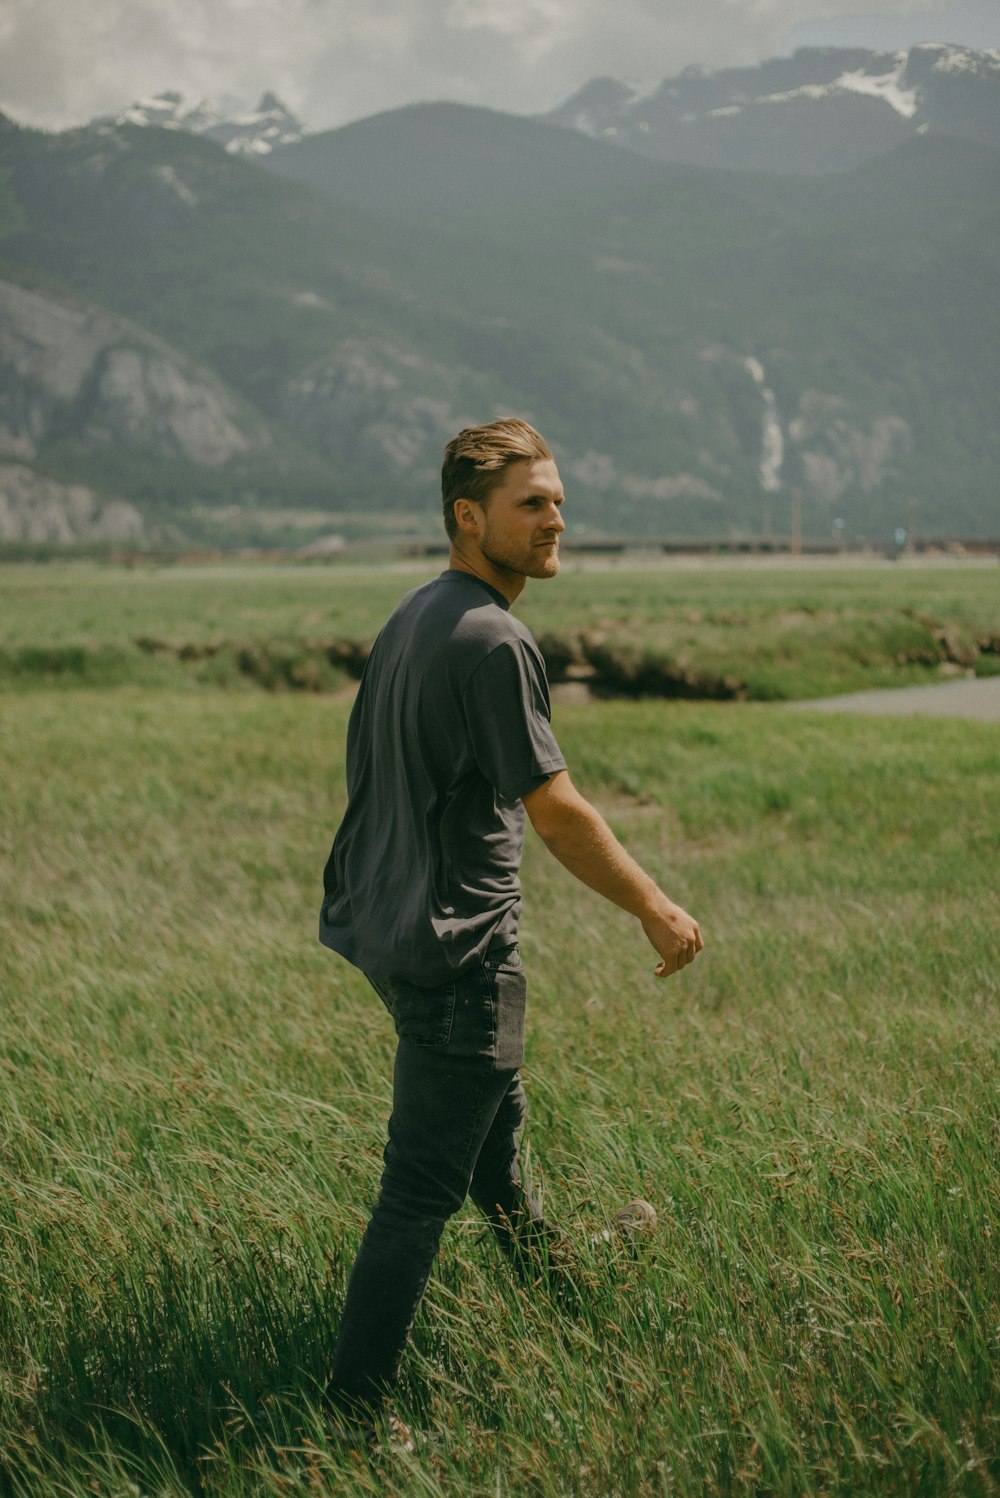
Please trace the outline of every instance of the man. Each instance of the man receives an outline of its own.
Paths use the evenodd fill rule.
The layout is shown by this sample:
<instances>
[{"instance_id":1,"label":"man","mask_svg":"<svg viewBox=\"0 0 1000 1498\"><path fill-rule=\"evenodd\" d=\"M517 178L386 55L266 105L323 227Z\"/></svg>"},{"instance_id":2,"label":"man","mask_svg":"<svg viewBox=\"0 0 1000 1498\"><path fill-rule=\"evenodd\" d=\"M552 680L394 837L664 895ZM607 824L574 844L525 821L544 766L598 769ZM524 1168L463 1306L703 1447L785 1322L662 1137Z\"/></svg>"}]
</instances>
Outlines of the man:
<instances>
[{"instance_id":1,"label":"man","mask_svg":"<svg viewBox=\"0 0 1000 1498\"><path fill-rule=\"evenodd\" d=\"M516 1269L541 1263L559 1239L520 1180L517 1139L526 1109L518 1069L523 1061L525 981L517 945L524 812L548 848L574 876L638 918L658 957L656 976L673 975L703 948L698 923L667 897L618 842L598 812L575 790L553 733L544 663L529 630L509 610L529 578L548 579L558 573L564 494L553 456L539 434L523 421L506 420L462 431L447 445L442 473L444 523L451 542L450 569L402 599L375 642L352 713L347 742L348 805L325 870L320 939L362 969L392 1015L398 1037L392 1108L380 1192L351 1274L328 1393L335 1409L362 1422L385 1408L446 1221L470 1195Z\"/></svg>"}]
</instances>

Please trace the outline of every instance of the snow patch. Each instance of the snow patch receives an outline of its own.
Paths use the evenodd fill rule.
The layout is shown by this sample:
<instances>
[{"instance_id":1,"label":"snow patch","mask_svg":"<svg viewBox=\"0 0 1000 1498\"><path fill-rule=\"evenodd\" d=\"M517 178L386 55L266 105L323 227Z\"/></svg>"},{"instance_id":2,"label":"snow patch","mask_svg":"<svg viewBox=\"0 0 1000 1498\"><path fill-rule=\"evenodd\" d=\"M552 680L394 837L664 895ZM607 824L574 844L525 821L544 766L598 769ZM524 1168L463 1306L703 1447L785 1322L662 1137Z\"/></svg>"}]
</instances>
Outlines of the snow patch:
<instances>
[{"instance_id":1,"label":"snow patch","mask_svg":"<svg viewBox=\"0 0 1000 1498\"><path fill-rule=\"evenodd\" d=\"M915 89L905 90L900 86L906 61L905 53L902 62L892 73L878 76L867 75L863 70L842 74L835 82L832 88L881 98L904 118L912 118L917 110L917 95Z\"/></svg>"},{"instance_id":2,"label":"snow patch","mask_svg":"<svg viewBox=\"0 0 1000 1498\"><path fill-rule=\"evenodd\" d=\"M161 165L153 169L153 175L173 191L180 200L190 206L197 206L198 200L196 195L178 175L173 166L169 165Z\"/></svg>"},{"instance_id":3,"label":"snow patch","mask_svg":"<svg viewBox=\"0 0 1000 1498\"><path fill-rule=\"evenodd\" d=\"M781 103L800 98L818 99L829 95L832 91L833 85L805 84L793 89L772 94L759 96L755 102L760 103Z\"/></svg>"},{"instance_id":4,"label":"snow patch","mask_svg":"<svg viewBox=\"0 0 1000 1498\"><path fill-rule=\"evenodd\" d=\"M625 80L626 85L631 91L630 97L627 101L626 107L631 108L655 95L661 86L661 80L656 79L640 80L630 80Z\"/></svg>"},{"instance_id":5,"label":"snow patch","mask_svg":"<svg viewBox=\"0 0 1000 1498\"><path fill-rule=\"evenodd\" d=\"M158 95L143 97L135 102L115 117L115 124L122 125L152 126L166 129L183 130L198 134L221 123L221 117L214 113L204 100L192 106L188 106L183 95L175 91L166 91Z\"/></svg>"},{"instance_id":6,"label":"snow patch","mask_svg":"<svg viewBox=\"0 0 1000 1498\"><path fill-rule=\"evenodd\" d=\"M245 136L238 136L226 143L225 150L231 154L251 154L262 155L271 153L272 147L270 142L261 137Z\"/></svg>"},{"instance_id":7,"label":"snow patch","mask_svg":"<svg viewBox=\"0 0 1000 1498\"><path fill-rule=\"evenodd\" d=\"M146 96L136 101L133 107L148 109L156 109L177 108L183 103L183 96L177 91L166 91L156 95Z\"/></svg>"},{"instance_id":8,"label":"snow patch","mask_svg":"<svg viewBox=\"0 0 1000 1498\"><path fill-rule=\"evenodd\" d=\"M933 66L933 71L945 73L978 73L1000 71L1000 49L970 49L957 46L943 46L933 43L923 43L912 49L919 52L939 52Z\"/></svg>"},{"instance_id":9,"label":"snow patch","mask_svg":"<svg viewBox=\"0 0 1000 1498\"><path fill-rule=\"evenodd\" d=\"M151 112L141 104L132 106L116 116L116 124L127 125L148 126L150 122ZM175 120L170 117L157 121L161 128L180 128Z\"/></svg>"},{"instance_id":10,"label":"snow patch","mask_svg":"<svg viewBox=\"0 0 1000 1498\"><path fill-rule=\"evenodd\" d=\"M775 102L779 103L801 98L818 99L846 93L861 94L882 99L902 117L909 119L917 112L917 89L905 89L901 86L908 55L903 51L896 55L897 66L889 73L877 75L868 74L862 69L843 73L830 84L806 84L788 91L762 96L757 102L768 103Z\"/></svg>"}]
</instances>

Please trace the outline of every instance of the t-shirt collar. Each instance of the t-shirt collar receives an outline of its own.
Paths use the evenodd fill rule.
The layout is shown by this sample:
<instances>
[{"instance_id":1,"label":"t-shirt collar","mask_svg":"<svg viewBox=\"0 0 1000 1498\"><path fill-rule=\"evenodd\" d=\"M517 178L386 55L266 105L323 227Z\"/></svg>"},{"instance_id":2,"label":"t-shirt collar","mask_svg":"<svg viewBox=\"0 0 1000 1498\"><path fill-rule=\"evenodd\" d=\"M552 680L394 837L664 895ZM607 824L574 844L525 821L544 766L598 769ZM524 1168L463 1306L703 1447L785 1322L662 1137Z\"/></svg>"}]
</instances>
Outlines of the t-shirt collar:
<instances>
[{"instance_id":1,"label":"t-shirt collar","mask_svg":"<svg viewBox=\"0 0 1000 1498\"><path fill-rule=\"evenodd\" d=\"M457 579L474 584L486 590L494 601L506 611L510 611L510 602L501 592L474 574L458 568L448 568L441 574L441 578Z\"/></svg>"}]
</instances>

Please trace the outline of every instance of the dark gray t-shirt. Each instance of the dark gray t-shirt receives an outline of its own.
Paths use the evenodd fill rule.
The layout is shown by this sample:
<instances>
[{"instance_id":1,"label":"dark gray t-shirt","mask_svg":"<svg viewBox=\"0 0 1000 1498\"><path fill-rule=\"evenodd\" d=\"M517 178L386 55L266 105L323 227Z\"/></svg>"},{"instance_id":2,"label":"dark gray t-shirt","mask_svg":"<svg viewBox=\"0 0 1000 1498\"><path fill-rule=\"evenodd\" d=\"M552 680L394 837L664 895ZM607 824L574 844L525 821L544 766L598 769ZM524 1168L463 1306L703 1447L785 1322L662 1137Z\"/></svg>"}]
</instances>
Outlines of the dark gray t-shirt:
<instances>
[{"instance_id":1,"label":"dark gray t-shirt","mask_svg":"<svg viewBox=\"0 0 1000 1498\"><path fill-rule=\"evenodd\" d=\"M524 838L524 810L519 799L566 765L552 731L544 662L531 635L500 593L470 574L453 569L405 596L384 626L369 657L350 720L347 743L348 805L326 866L319 939L365 971L429 986L449 981L480 958L492 940L516 941L520 901L519 869Z\"/></svg>"}]
</instances>

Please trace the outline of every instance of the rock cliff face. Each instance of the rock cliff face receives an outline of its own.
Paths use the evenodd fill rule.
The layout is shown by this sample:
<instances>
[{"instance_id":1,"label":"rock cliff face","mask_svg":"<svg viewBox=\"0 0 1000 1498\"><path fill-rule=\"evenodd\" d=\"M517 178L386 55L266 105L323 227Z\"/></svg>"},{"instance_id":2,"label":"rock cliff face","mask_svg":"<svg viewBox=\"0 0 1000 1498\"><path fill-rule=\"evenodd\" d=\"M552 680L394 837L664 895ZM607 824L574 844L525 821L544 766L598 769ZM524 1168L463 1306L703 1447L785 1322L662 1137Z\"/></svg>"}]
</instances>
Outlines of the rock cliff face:
<instances>
[{"instance_id":1,"label":"rock cliff face","mask_svg":"<svg viewBox=\"0 0 1000 1498\"><path fill-rule=\"evenodd\" d=\"M0 463L0 542L23 542L68 544L81 541L108 541L135 542L144 538L145 528L142 517L134 506L121 500L109 500L83 485L66 485L41 476L22 464Z\"/></svg>"},{"instance_id":2,"label":"rock cliff face","mask_svg":"<svg viewBox=\"0 0 1000 1498\"><path fill-rule=\"evenodd\" d=\"M805 486L817 501L831 504L855 484L864 495L874 493L892 472L896 463L910 453L914 441L910 425L900 417L888 414L872 416L866 426L843 399L808 389L800 398L798 412L789 424L788 435L798 451Z\"/></svg>"},{"instance_id":3,"label":"rock cliff face","mask_svg":"<svg viewBox=\"0 0 1000 1498\"><path fill-rule=\"evenodd\" d=\"M467 368L450 368L420 355L419 348L403 346L385 338L354 338L342 340L330 355L310 366L288 384L280 412L327 454L374 467L375 471L391 476L436 459L439 449L454 432L475 419L477 382L481 401L488 401L488 381Z\"/></svg>"},{"instance_id":4,"label":"rock cliff face","mask_svg":"<svg viewBox=\"0 0 1000 1498\"><path fill-rule=\"evenodd\" d=\"M39 461L44 470L47 445L65 440L100 453L115 448L184 459L211 470L270 442L264 423L244 411L222 381L150 334L92 304L66 300L7 281L0 281L0 541L68 544L75 541L137 541L145 535L144 519L134 504L81 483L63 483L31 466Z\"/></svg>"},{"instance_id":5,"label":"rock cliff face","mask_svg":"<svg viewBox=\"0 0 1000 1498\"><path fill-rule=\"evenodd\" d=\"M130 323L92 305L72 304L4 280L0 285L0 455L29 461L37 456L39 444L49 437L71 437L85 441L161 450L209 466L221 465L233 456L267 443L266 433L242 412L222 381Z\"/></svg>"}]
</instances>

